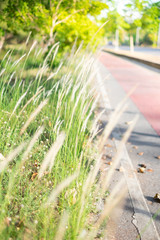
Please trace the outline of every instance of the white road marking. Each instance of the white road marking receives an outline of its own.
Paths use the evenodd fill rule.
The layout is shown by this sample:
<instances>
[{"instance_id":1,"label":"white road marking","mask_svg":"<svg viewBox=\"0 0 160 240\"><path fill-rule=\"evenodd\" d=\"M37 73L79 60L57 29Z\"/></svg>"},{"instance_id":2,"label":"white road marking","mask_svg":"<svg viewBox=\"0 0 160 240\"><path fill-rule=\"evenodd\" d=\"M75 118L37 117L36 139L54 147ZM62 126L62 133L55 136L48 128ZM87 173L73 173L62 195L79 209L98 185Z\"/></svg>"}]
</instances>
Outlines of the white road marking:
<instances>
[{"instance_id":1,"label":"white road marking","mask_svg":"<svg viewBox=\"0 0 160 240\"><path fill-rule=\"evenodd\" d=\"M137 229L140 234L140 238L137 239L146 240L160 240L160 237L158 233L150 212L145 199L138 179L135 173L133 165L131 160L128 154L125 144L124 143L123 150L123 151L121 159L121 166L123 167L124 171L123 171L126 181L133 206L134 210L134 214L132 223L136 226ZM102 78L98 70L97 75L97 82L99 86L99 90L101 93L102 98L105 106L108 110L111 110L111 105L104 86ZM113 132L113 136L115 139L119 139L119 135L117 132ZM116 148L118 148L120 144L120 141L116 140L115 141Z\"/></svg>"}]
</instances>

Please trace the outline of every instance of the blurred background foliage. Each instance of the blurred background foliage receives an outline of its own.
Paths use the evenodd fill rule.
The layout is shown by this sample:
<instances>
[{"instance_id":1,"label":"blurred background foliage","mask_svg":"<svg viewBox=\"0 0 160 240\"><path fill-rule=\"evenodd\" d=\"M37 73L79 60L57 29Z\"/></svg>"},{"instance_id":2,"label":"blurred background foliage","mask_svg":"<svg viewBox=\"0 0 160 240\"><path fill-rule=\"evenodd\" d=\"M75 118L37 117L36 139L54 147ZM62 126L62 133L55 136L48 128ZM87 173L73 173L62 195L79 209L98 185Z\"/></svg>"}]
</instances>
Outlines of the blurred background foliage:
<instances>
[{"instance_id":1,"label":"blurred background foliage","mask_svg":"<svg viewBox=\"0 0 160 240\"><path fill-rule=\"evenodd\" d=\"M47 52L55 42L60 41L59 58L72 48L72 46L76 40L76 48L83 42L84 47L89 46L94 50L100 43L104 44L108 42L114 43L116 32L118 30L119 44L129 44L129 36L132 36L135 44L156 46L158 39L158 31L160 27L160 1L155 2L154 0L128 0L124 2L116 0L45 0L0 0L0 48L5 47L4 43L9 43L16 40L19 43L23 42L27 37L29 33L31 33L31 37L39 41L45 48ZM138 40L137 39L137 33L139 33ZM99 29L104 24L103 28Z\"/></svg>"},{"instance_id":2,"label":"blurred background foliage","mask_svg":"<svg viewBox=\"0 0 160 240\"><path fill-rule=\"evenodd\" d=\"M102 10L108 8L107 4L102 1L88 0L58 0L60 1L52 0L0 0L0 37L5 36L6 40L12 39L16 36L21 36L17 38L19 41L24 38L26 38L30 31L32 34L32 38L40 40L43 45L47 44L47 47L51 46L54 42L60 41L60 52L64 52L72 47L75 39L77 43L77 47L83 40L83 45L85 46L89 44L93 46L94 44L98 45L103 34L104 34L103 30L99 31L98 30L97 20L91 20L91 16L95 19L96 16L100 14ZM96 36L93 40L93 35L98 31Z\"/></svg>"}]
</instances>

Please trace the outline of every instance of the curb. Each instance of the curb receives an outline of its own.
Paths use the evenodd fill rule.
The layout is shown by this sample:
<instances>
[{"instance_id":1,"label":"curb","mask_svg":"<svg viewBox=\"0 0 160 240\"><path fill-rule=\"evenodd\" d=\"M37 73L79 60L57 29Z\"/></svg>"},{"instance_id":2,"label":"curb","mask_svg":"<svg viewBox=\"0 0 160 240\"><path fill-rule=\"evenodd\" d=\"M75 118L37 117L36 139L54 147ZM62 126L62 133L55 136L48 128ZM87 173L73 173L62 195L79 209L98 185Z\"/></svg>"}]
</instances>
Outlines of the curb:
<instances>
[{"instance_id":1,"label":"curb","mask_svg":"<svg viewBox=\"0 0 160 240\"><path fill-rule=\"evenodd\" d=\"M127 53L125 53L121 51L117 51L104 48L103 47L102 51L110 53L117 56L121 56L125 57L129 59L133 59L134 60L142 63L155 68L160 69L160 63L152 61L152 60L147 59L147 55L146 58L146 59L142 57L135 56Z\"/></svg>"}]
</instances>

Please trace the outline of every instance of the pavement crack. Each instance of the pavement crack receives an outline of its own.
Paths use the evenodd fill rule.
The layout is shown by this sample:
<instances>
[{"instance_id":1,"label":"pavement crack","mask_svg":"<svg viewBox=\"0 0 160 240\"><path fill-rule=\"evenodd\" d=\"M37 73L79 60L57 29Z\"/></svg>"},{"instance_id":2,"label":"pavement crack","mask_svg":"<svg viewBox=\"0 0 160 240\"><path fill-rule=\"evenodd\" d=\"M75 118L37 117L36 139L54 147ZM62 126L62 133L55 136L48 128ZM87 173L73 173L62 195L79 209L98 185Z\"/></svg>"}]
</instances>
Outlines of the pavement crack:
<instances>
[{"instance_id":1,"label":"pavement crack","mask_svg":"<svg viewBox=\"0 0 160 240\"><path fill-rule=\"evenodd\" d=\"M133 208L133 212L134 211L132 215L132 218L131 223L132 223L136 230L138 235L137 236L136 240L141 240L141 238L140 231L139 231L136 217L136 214L134 210L134 206ZM132 204L132 206L133 206L133 205Z\"/></svg>"}]
</instances>

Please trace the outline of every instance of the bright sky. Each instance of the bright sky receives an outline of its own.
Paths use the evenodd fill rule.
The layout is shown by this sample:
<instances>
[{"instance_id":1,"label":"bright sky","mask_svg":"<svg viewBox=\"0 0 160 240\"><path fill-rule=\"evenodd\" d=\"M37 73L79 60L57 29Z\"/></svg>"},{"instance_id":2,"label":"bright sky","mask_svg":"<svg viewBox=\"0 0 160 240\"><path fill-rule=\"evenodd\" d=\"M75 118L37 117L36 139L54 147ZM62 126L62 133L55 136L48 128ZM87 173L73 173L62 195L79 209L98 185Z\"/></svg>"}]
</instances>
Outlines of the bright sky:
<instances>
[{"instance_id":1,"label":"bright sky","mask_svg":"<svg viewBox=\"0 0 160 240\"><path fill-rule=\"evenodd\" d=\"M117 1L116 6L117 8L119 13L122 14L123 14L123 9L126 4L132 2L132 0L115 0L116 3ZM105 9L98 18L101 19L102 17L106 17L107 16L106 11ZM148 2L155 3L156 2L160 2L160 0L148 0ZM110 5L107 0L102 1L105 2L109 5ZM135 12L135 17L137 17L137 15ZM139 13L138 16L140 16Z\"/></svg>"},{"instance_id":2,"label":"bright sky","mask_svg":"<svg viewBox=\"0 0 160 240\"><path fill-rule=\"evenodd\" d=\"M122 13L122 10L124 6L125 5L131 1L129 0L116 0L117 2L117 6L119 10L120 13ZM151 3L159 2L159 0L150 0L147 2L153 2Z\"/></svg>"},{"instance_id":3,"label":"bright sky","mask_svg":"<svg viewBox=\"0 0 160 240\"><path fill-rule=\"evenodd\" d=\"M124 6L128 3L132 3L132 0L116 0L117 4L116 4L118 12L121 14L123 14L123 10ZM160 0L148 0L148 2L155 3L155 2L159 2ZM139 17L138 16L140 17L140 14L139 13L135 13L135 17Z\"/></svg>"}]
</instances>

